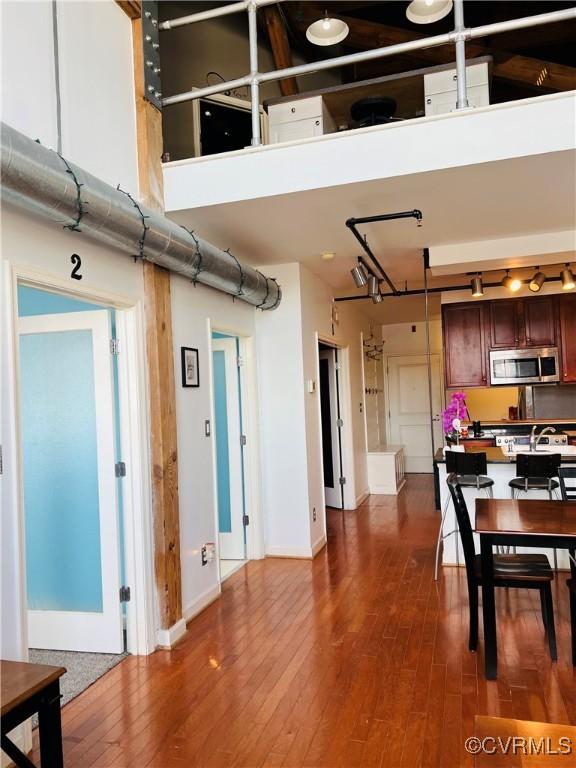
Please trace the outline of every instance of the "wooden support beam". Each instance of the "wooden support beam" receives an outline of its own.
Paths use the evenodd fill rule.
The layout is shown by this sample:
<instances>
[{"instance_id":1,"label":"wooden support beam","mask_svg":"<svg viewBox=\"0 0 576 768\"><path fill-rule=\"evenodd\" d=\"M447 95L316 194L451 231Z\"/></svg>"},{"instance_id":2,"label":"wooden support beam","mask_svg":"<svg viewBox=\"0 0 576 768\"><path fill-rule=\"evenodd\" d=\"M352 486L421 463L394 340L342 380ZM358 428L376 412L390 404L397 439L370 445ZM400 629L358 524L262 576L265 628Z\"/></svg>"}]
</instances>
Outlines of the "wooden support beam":
<instances>
[{"instance_id":1,"label":"wooden support beam","mask_svg":"<svg viewBox=\"0 0 576 768\"><path fill-rule=\"evenodd\" d=\"M154 526L154 560L161 629L169 629L182 618L177 439L175 404L174 362L171 310L170 273L148 261L143 263L147 334L147 357L150 399L152 495ZM138 163L140 200L153 209L163 211L162 154L162 117L160 112L144 98L144 75L142 45L142 23L139 17L132 22L134 57Z\"/></svg>"},{"instance_id":2,"label":"wooden support beam","mask_svg":"<svg viewBox=\"0 0 576 768\"><path fill-rule=\"evenodd\" d=\"M268 6L264 8L264 13L276 69L282 69L292 66L292 55L284 22L277 7L275 6ZM292 77L279 81L281 92L283 96L298 94L298 87L296 79Z\"/></svg>"},{"instance_id":3,"label":"wooden support beam","mask_svg":"<svg viewBox=\"0 0 576 768\"><path fill-rule=\"evenodd\" d=\"M543 93L576 89L576 68L519 55L481 45L475 42L466 42L466 58L474 58L489 55L494 59L493 76L502 80L521 84ZM387 46L424 38L430 35L410 30L406 30L370 21L341 16L350 28L350 33L346 40L346 45L360 50L364 50ZM446 45L414 51L414 55L417 59L435 64L451 63L455 61L454 46ZM305 6L299 26L303 29L315 18L313 12Z\"/></svg>"},{"instance_id":4,"label":"wooden support beam","mask_svg":"<svg viewBox=\"0 0 576 768\"><path fill-rule=\"evenodd\" d=\"M141 0L116 0L116 2L129 17L134 20L141 17Z\"/></svg>"}]
</instances>

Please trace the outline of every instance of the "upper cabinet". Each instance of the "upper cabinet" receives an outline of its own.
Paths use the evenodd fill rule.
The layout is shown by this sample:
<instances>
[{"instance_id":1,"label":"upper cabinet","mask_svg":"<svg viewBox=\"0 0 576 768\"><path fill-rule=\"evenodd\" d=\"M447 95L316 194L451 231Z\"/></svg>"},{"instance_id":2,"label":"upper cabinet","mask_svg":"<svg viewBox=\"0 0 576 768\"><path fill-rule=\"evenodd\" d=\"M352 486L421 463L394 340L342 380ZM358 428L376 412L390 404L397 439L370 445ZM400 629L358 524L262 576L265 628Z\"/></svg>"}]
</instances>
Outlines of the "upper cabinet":
<instances>
[{"instance_id":1,"label":"upper cabinet","mask_svg":"<svg viewBox=\"0 0 576 768\"><path fill-rule=\"evenodd\" d=\"M540 298L521 300L521 314L523 319L524 341L524 345L528 347L544 347L556 345L556 321L555 312L556 302L553 297L544 297Z\"/></svg>"},{"instance_id":2,"label":"upper cabinet","mask_svg":"<svg viewBox=\"0 0 576 768\"><path fill-rule=\"evenodd\" d=\"M561 376L563 382L576 382L576 294L568 294L560 297L559 305L561 350L562 359Z\"/></svg>"},{"instance_id":3,"label":"upper cabinet","mask_svg":"<svg viewBox=\"0 0 576 768\"><path fill-rule=\"evenodd\" d=\"M555 346L556 340L555 302L553 297L503 300L489 302L490 328L490 349L506 349Z\"/></svg>"},{"instance_id":4,"label":"upper cabinet","mask_svg":"<svg viewBox=\"0 0 576 768\"><path fill-rule=\"evenodd\" d=\"M445 359L446 387L487 386L487 364L485 330L486 326L486 308L484 302L443 305L442 310Z\"/></svg>"},{"instance_id":5,"label":"upper cabinet","mask_svg":"<svg viewBox=\"0 0 576 768\"><path fill-rule=\"evenodd\" d=\"M518 346L520 342L519 333L519 322L517 300L504 300L489 302L490 330L490 348L495 349L512 349Z\"/></svg>"}]
</instances>

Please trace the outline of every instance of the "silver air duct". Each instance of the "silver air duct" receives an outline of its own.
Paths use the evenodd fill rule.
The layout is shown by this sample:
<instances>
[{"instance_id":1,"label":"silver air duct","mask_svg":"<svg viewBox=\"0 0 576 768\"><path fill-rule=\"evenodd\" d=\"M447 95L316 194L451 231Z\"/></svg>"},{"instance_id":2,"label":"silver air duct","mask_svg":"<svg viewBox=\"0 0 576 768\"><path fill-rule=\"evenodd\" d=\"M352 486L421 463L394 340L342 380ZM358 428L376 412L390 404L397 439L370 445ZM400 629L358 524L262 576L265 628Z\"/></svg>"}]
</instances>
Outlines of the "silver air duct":
<instances>
[{"instance_id":1,"label":"silver air duct","mask_svg":"<svg viewBox=\"0 0 576 768\"><path fill-rule=\"evenodd\" d=\"M277 308L281 300L281 290L277 283L253 268L242 264L232 255L197 237L163 215L142 206L128 194L107 184L2 122L1 127L1 172L2 198L6 201L124 251L135 257L141 257L180 275L234 296L264 310Z\"/></svg>"}]
</instances>

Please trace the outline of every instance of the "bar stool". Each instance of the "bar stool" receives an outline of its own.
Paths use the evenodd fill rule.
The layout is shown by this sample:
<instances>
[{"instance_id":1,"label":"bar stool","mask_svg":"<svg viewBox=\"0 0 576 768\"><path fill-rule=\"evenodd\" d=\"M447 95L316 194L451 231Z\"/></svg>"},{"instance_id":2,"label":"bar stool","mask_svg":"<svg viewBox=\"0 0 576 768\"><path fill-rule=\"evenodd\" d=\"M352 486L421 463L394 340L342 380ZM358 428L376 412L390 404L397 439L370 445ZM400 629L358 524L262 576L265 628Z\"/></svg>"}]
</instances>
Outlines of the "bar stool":
<instances>
[{"instance_id":1,"label":"bar stool","mask_svg":"<svg viewBox=\"0 0 576 768\"><path fill-rule=\"evenodd\" d=\"M547 491L550 499L553 500L555 491L559 488L559 482L553 478L558 477L561 460L561 454L542 453L541 455L518 453L516 457L516 477L509 482L512 499L515 499L518 492L523 492L527 493L532 490ZM557 572L557 552L554 548L554 567Z\"/></svg>"},{"instance_id":2,"label":"bar stool","mask_svg":"<svg viewBox=\"0 0 576 768\"><path fill-rule=\"evenodd\" d=\"M562 500L576 503L576 467L560 467L558 473ZM572 663L576 668L576 578L571 578L566 581L567 586L570 591L570 612L572 645ZM569 557L576 566L576 551L570 550Z\"/></svg>"},{"instance_id":3,"label":"bar stool","mask_svg":"<svg viewBox=\"0 0 576 768\"><path fill-rule=\"evenodd\" d=\"M485 452L473 452L465 453L447 450L445 454L447 475L455 474L460 488L474 488L485 491L489 498L493 497L492 489L494 482L487 474L487 458ZM438 580L439 557L441 543L453 534L459 535L458 525L446 535L443 531L450 500L449 494L443 508L441 523L439 528L436 547L435 566L435 580Z\"/></svg>"}]
</instances>

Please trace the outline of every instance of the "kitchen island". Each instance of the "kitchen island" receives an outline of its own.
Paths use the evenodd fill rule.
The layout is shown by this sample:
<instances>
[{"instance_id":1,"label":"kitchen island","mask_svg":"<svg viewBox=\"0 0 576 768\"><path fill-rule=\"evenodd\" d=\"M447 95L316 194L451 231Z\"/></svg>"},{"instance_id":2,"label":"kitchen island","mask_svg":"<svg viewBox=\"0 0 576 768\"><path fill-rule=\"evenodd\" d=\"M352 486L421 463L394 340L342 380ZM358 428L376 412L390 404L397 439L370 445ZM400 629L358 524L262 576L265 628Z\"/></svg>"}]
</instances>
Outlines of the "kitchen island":
<instances>
[{"instance_id":1,"label":"kitchen island","mask_svg":"<svg viewBox=\"0 0 576 768\"><path fill-rule=\"evenodd\" d=\"M491 447L483 448L475 448L467 445L466 452L486 452L488 467L488 476L494 480L493 493L494 498L511 498L511 492L508 484L510 480L516 476L515 454L507 454L500 448ZM461 544L455 534L444 541L442 565L463 565L464 563ZM439 449L436 453L434 460L438 475L440 508L443 509L449 493L446 481L446 468L443 450ZM475 514L475 498L485 496L484 491L479 492L474 489L463 489L464 495L473 527ZM562 466L576 464L576 446L559 446L553 453L560 453L562 457ZM456 522L453 504L450 502L444 525L444 533L455 529ZM544 491L530 491L529 494L519 494L520 498L548 499L548 493ZM558 568L569 569L569 562L567 553L563 551L558 551ZM541 552L547 554L551 563L553 562L553 550L537 549L524 551ZM477 540L477 552L479 552L479 545Z\"/></svg>"}]
</instances>

